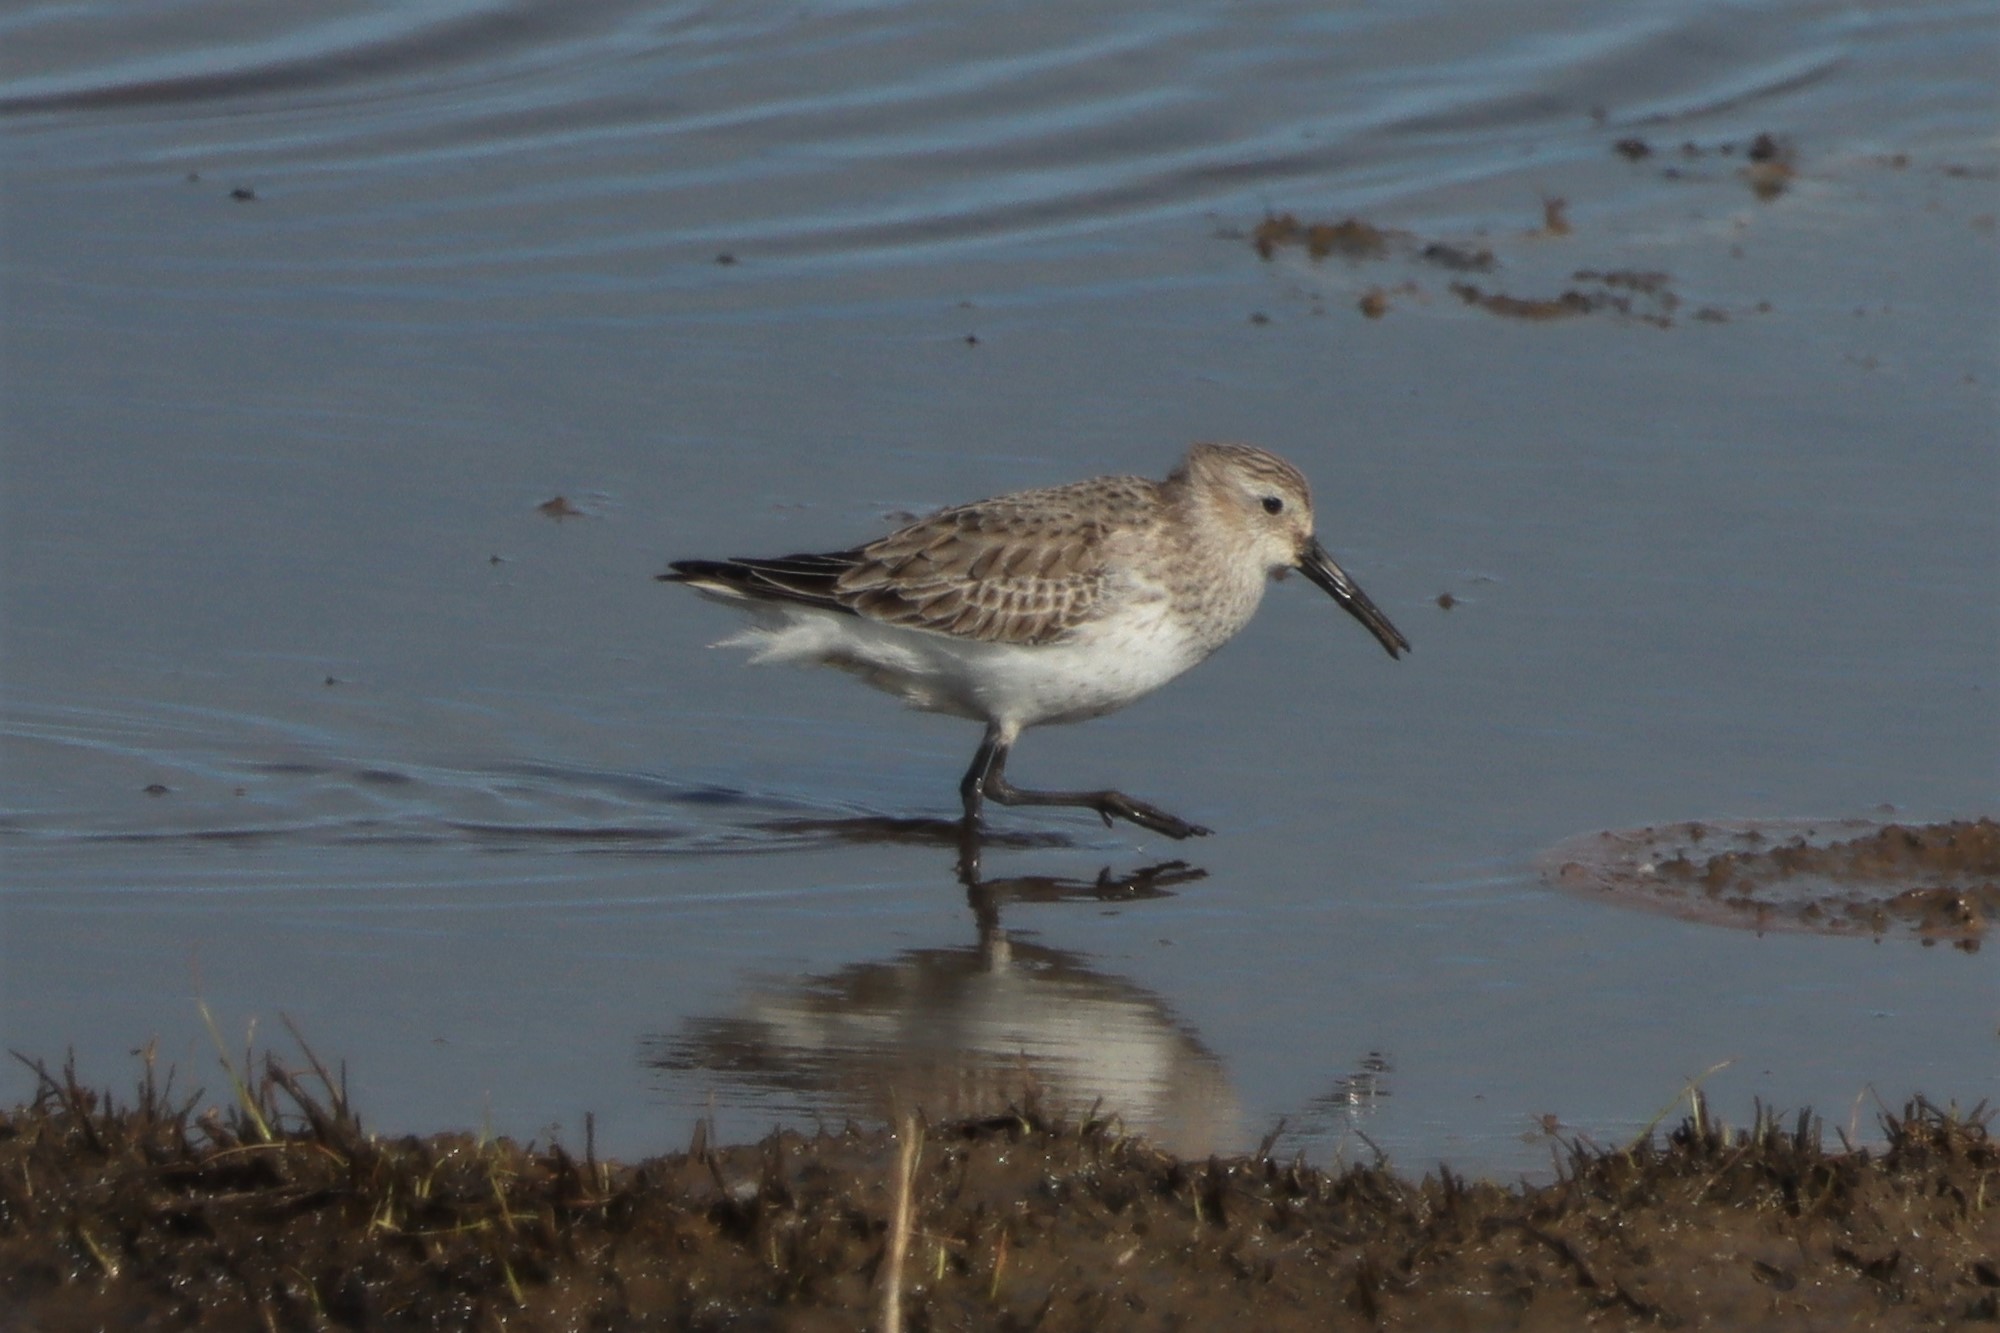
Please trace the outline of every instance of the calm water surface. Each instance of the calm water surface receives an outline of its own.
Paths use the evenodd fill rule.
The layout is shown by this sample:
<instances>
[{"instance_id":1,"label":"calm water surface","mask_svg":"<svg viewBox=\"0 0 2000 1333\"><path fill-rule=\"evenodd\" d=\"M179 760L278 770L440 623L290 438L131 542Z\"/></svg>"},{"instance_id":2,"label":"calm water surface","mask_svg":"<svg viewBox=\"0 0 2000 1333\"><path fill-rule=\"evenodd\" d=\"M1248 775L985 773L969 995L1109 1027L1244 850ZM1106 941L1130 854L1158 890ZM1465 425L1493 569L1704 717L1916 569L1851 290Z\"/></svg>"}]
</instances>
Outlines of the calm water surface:
<instances>
[{"instance_id":1,"label":"calm water surface","mask_svg":"<svg viewBox=\"0 0 2000 1333\"><path fill-rule=\"evenodd\" d=\"M230 1033L279 1038L281 1014L341 1058L376 1127L582 1133L623 1154L678 1145L705 1114L726 1134L1023 1097L1106 1107L1185 1150L1248 1148L1275 1126L1322 1160L1370 1139L1403 1163L1511 1173L1547 1164L1543 1114L1609 1142L1639 1129L1698 1073L1731 1117L1757 1097L1870 1127L1875 1097L2000 1095L1996 950L1727 931L1558 894L1535 877L1536 853L1576 832L1700 817L1977 816L2000 805L2000 255L1995 4L1101 5L977 11L947 4L282 6L200 0L103 10L27 2L0 16L1 882L5 1043L121 1085L142 1042L218 1087L197 997ZM1184 846L1063 812L1006 811L972 888L938 833L977 730L909 713L830 674L750 669L707 649L728 616L650 578L668 559L844 545L939 504L1113 470L1162 474L1194 438L1245 438L1286 452L1315 479L1323 538L1416 644L1397 664L1302 580L1279 585L1243 639L1155 699L1090 726L1030 733L1014 764L1025 783L1121 786L1219 830ZM1391 229L1376 257L1257 256L1249 231L1274 212ZM1523 299L1622 294L1631 310L1527 321L1465 303L1452 283ZM1795 172L1762 199L1741 172L1758 133L1789 144Z\"/></svg>"}]
</instances>

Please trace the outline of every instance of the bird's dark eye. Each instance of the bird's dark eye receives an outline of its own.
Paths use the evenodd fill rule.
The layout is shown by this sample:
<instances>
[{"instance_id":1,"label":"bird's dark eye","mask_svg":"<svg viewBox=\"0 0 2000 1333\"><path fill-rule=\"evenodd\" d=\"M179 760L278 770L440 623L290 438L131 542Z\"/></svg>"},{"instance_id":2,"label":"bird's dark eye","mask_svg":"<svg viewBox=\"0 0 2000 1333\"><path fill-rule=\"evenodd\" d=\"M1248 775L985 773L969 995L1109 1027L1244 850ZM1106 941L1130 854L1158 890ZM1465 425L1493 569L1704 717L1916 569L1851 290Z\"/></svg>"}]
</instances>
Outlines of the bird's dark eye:
<instances>
[{"instance_id":1,"label":"bird's dark eye","mask_svg":"<svg viewBox=\"0 0 2000 1333\"><path fill-rule=\"evenodd\" d=\"M1284 508L1284 502L1282 498L1277 496L1266 496L1261 501L1263 509L1269 514L1275 515L1280 513Z\"/></svg>"}]
</instances>

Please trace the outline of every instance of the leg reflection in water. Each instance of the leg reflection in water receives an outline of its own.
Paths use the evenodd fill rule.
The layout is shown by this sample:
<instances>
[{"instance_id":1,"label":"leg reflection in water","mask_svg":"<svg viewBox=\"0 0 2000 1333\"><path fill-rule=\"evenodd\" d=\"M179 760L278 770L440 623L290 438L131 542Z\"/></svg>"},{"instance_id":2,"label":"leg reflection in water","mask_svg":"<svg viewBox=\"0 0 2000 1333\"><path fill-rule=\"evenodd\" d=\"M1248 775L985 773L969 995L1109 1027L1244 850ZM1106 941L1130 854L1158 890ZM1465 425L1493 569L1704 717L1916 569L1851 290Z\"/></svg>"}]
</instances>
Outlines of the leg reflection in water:
<instances>
[{"instance_id":1,"label":"leg reflection in water","mask_svg":"<svg viewBox=\"0 0 2000 1333\"><path fill-rule=\"evenodd\" d=\"M1070 901L1126 902L1169 897L1173 888L1205 879L1208 871L1179 859L1155 863L1128 871L1116 872L1109 866L1102 867L1094 879L1046 875L1026 875L989 878L983 873L982 842L976 825L961 826L958 849L957 874L979 928L982 946L990 946L1000 925L1000 907L1007 902L1048 903Z\"/></svg>"}]
</instances>

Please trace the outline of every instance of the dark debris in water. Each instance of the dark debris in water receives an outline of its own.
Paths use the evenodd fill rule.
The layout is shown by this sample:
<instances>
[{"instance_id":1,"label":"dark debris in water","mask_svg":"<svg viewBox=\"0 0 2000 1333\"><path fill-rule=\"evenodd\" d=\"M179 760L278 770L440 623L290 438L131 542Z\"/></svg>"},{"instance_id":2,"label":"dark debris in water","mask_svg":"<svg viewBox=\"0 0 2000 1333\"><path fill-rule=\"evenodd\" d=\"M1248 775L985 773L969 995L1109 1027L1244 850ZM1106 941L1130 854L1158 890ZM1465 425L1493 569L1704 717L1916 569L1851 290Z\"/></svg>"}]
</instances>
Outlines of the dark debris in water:
<instances>
[{"instance_id":1,"label":"dark debris in water","mask_svg":"<svg viewBox=\"0 0 2000 1333\"><path fill-rule=\"evenodd\" d=\"M1262 259L1270 260L1281 247L1302 247L1312 259L1336 256L1352 259L1378 259L1388 256L1392 245L1412 240L1407 233L1385 230L1354 217L1335 222L1302 222L1291 212L1266 216L1252 232L1251 243Z\"/></svg>"},{"instance_id":2,"label":"dark debris in water","mask_svg":"<svg viewBox=\"0 0 2000 1333\"><path fill-rule=\"evenodd\" d=\"M1248 242L1263 261L1274 261L1285 251L1301 252L1314 263L1335 257L1352 266L1386 261L1441 268L1456 273L1490 273L1502 267L1493 247L1429 239L1352 215L1335 220L1303 218L1290 211L1272 211L1248 231L1224 227L1217 235ZM1468 306L1505 318L1535 322L1562 321L1585 315L1605 315L1665 329L1692 323L1712 327L1771 312L1768 300L1733 306L1704 301L1680 315L1681 298L1668 287L1629 288L1594 282L1588 271L1578 271L1569 287L1525 295L1459 279L1448 290ZM1801 178L1798 145L1786 135L1765 130L1745 140L1658 142L1634 134L1612 140L1610 150L1632 164L1645 163L1665 179L1681 181L1741 180L1758 200L1768 203L1784 197ZM1516 233L1518 240L1574 244L1579 230L1567 197L1546 196L1542 201L1540 225ZM1362 291L1354 302L1364 318L1379 320L1392 309L1387 288L1376 286ZM1949 177L1994 179L1994 170L1946 163L1937 169ZM1907 153L1893 153L1872 158L1876 165L1903 171L1911 165ZM1412 281L1395 290L1425 304L1428 294ZM1992 229L1991 216L1983 215L1974 225ZM1313 314L1324 313L1315 294Z\"/></svg>"},{"instance_id":3,"label":"dark debris in water","mask_svg":"<svg viewBox=\"0 0 2000 1333\"><path fill-rule=\"evenodd\" d=\"M585 511L577 506L564 495L559 494L543 502L536 506L537 512L546 517L560 521L565 519L585 516Z\"/></svg>"},{"instance_id":4,"label":"dark debris in water","mask_svg":"<svg viewBox=\"0 0 2000 1333\"><path fill-rule=\"evenodd\" d=\"M1675 327L1682 303L1669 274L1650 270L1581 268L1572 273L1568 285L1552 294L1522 295L1460 279L1449 282L1446 289L1466 305L1506 318L1542 323L1598 314L1666 329ZM1396 259L1459 274L1491 273L1501 266L1492 248L1432 240L1351 217L1335 222L1305 222L1292 213L1268 214L1248 236L1260 258L1272 261L1282 249L1300 248L1312 262L1335 256L1355 263ZM1356 298L1356 307L1364 317L1377 321L1393 310L1391 296L1427 303L1425 287L1412 279L1390 287L1371 285ZM1575 232L1565 198L1545 198L1541 225L1523 233L1525 238L1559 242ZM1700 323L1728 323L1733 313L1719 306L1702 305L1692 315ZM1764 313L1769 307L1759 305L1753 312Z\"/></svg>"},{"instance_id":5,"label":"dark debris in water","mask_svg":"<svg viewBox=\"0 0 2000 1333\"><path fill-rule=\"evenodd\" d=\"M1713 156L1732 158L1740 156L1745 162L1738 173L1759 200L1770 202L1784 194L1796 176L1796 147L1787 137L1760 131L1746 146L1730 139L1706 145L1693 140L1682 141L1673 151L1677 162L1692 162ZM1618 138L1612 145L1613 152L1631 162L1639 162L1667 153L1667 148L1656 146L1643 137ZM1687 173L1679 166L1666 166L1659 174L1668 179L1683 179Z\"/></svg>"},{"instance_id":6,"label":"dark debris in water","mask_svg":"<svg viewBox=\"0 0 2000 1333\"><path fill-rule=\"evenodd\" d=\"M1417 256L1425 262L1456 271L1490 271L1498 265L1493 250L1485 247L1470 247L1441 242L1433 242L1424 246Z\"/></svg>"},{"instance_id":7,"label":"dark debris in water","mask_svg":"<svg viewBox=\"0 0 2000 1333\"><path fill-rule=\"evenodd\" d=\"M1335 222L1302 220L1290 212L1267 215L1249 234L1250 243L1262 260L1272 260L1282 249L1301 248L1312 261L1335 257L1356 261L1383 260L1400 256L1455 271L1491 271L1498 262L1491 248L1425 240L1407 231L1382 227L1353 216ZM1545 224L1561 215L1563 201L1554 199L1555 213L1545 212Z\"/></svg>"},{"instance_id":8,"label":"dark debris in water","mask_svg":"<svg viewBox=\"0 0 2000 1333\"><path fill-rule=\"evenodd\" d=\"M876 1326L889 1284L909 1329L1389 1328L1915 1327L2000 1318L2000 1157L1982 1109L1959 1115L1918 1099L1881 1119L1885 1147L1829 1151L1814 1117L1760 1114L1746 1131L1719 1125L1702 1102L1662 1143L1649 1134L1623 1151L1566 1140L1558 1180L1545 1186L1495 1185L1440 1170L1416 1180L1375 1163L1325 1171L1271 1157L1176 1159L1101 1118L1054 1120L1029 1107L917 1129L919 1149L906 1175L894 1137L880 1132L776 1133L758 1144L714 1148L700 1132L688 1152L623 1166L566 1150L456 1134L388 1139L367 1133L333 1077L310 1054L304 1075L269 1058L228 1110L200 1110L148 1076L129 1105L81 1086L73 1071L41 1068L34 1100L0 1116L0 1323L52 1333L89 1329L848 1329ZM902 1246L892 1222L900 1198L909 1208Z\"/></svg>"},{"instance_id":9,"label":"dark debris in water","mask_svg":"<svg viewBox=\"0 0 2000 1333\"><path fill-rule=\"evenodd\" d=\"M1681 301L1671 288L1671 276L1663 272L1626 269L1605 270L1579 269L1570 276L1574 285L1551 297L1522 297L1484 290L1468 282L1451 283L1450 291L1466 303L1505 317L1533 320L1559 319L1606 312L1661 328L1671 328Z\"/></svg>"},{"instance_id":10,"label":"dark debris in water","mask_svg":"<svg viewBox=\"0 0 2000 1333\"><path fill-rule=\"evenodd\" d=\"M2000 823L1984 818L1924 825L1872 824L1865 821L1698 822L1590 835L1564 843L1544 858L1544 869L1557 885L1704 921L1758 929L1786 929L1869 936L1912 935L1929 944L1945 938L1966 951L1977 951L1989 922L2000 920Z\"/></svg>"}]
</instances>

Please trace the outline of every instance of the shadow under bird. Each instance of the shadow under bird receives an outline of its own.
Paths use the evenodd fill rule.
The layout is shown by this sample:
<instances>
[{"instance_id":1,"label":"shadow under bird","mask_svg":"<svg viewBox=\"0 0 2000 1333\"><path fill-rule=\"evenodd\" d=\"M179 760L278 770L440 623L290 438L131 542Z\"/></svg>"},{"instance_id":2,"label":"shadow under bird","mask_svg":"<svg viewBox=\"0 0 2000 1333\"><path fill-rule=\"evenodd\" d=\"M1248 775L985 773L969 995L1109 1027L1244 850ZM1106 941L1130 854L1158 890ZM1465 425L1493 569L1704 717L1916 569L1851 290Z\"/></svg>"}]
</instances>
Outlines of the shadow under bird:
<instances>
[{"instance_id":1,"label":"shadow under bird","mask_svg":"<svg viewBox=\"0 0 2000 1333\"><path fill-rule=\"evenodd\" d=\"M1408 650L1408 641L1327 553L1315 536L1309 484L1297 468L1271 452L1247 445L1202 443L1163 481L1113 475L950 507L863 546L833 553L674 562L660 580L682 583L752 616L751 626L716 645L754 649L753 660L838 666L917 708L982 721L986 734L960 786L967 831L976 829L983 803L1084 807L1177 839L1210 831L1115 790L1043 791L1014 787L1005 777L1007 755L1024 728L1100 717L1148 694L1204 659L1248 624L1270 579L1298 569L1369 629L1393 658Z\"/></svg>"}]
</instances>

